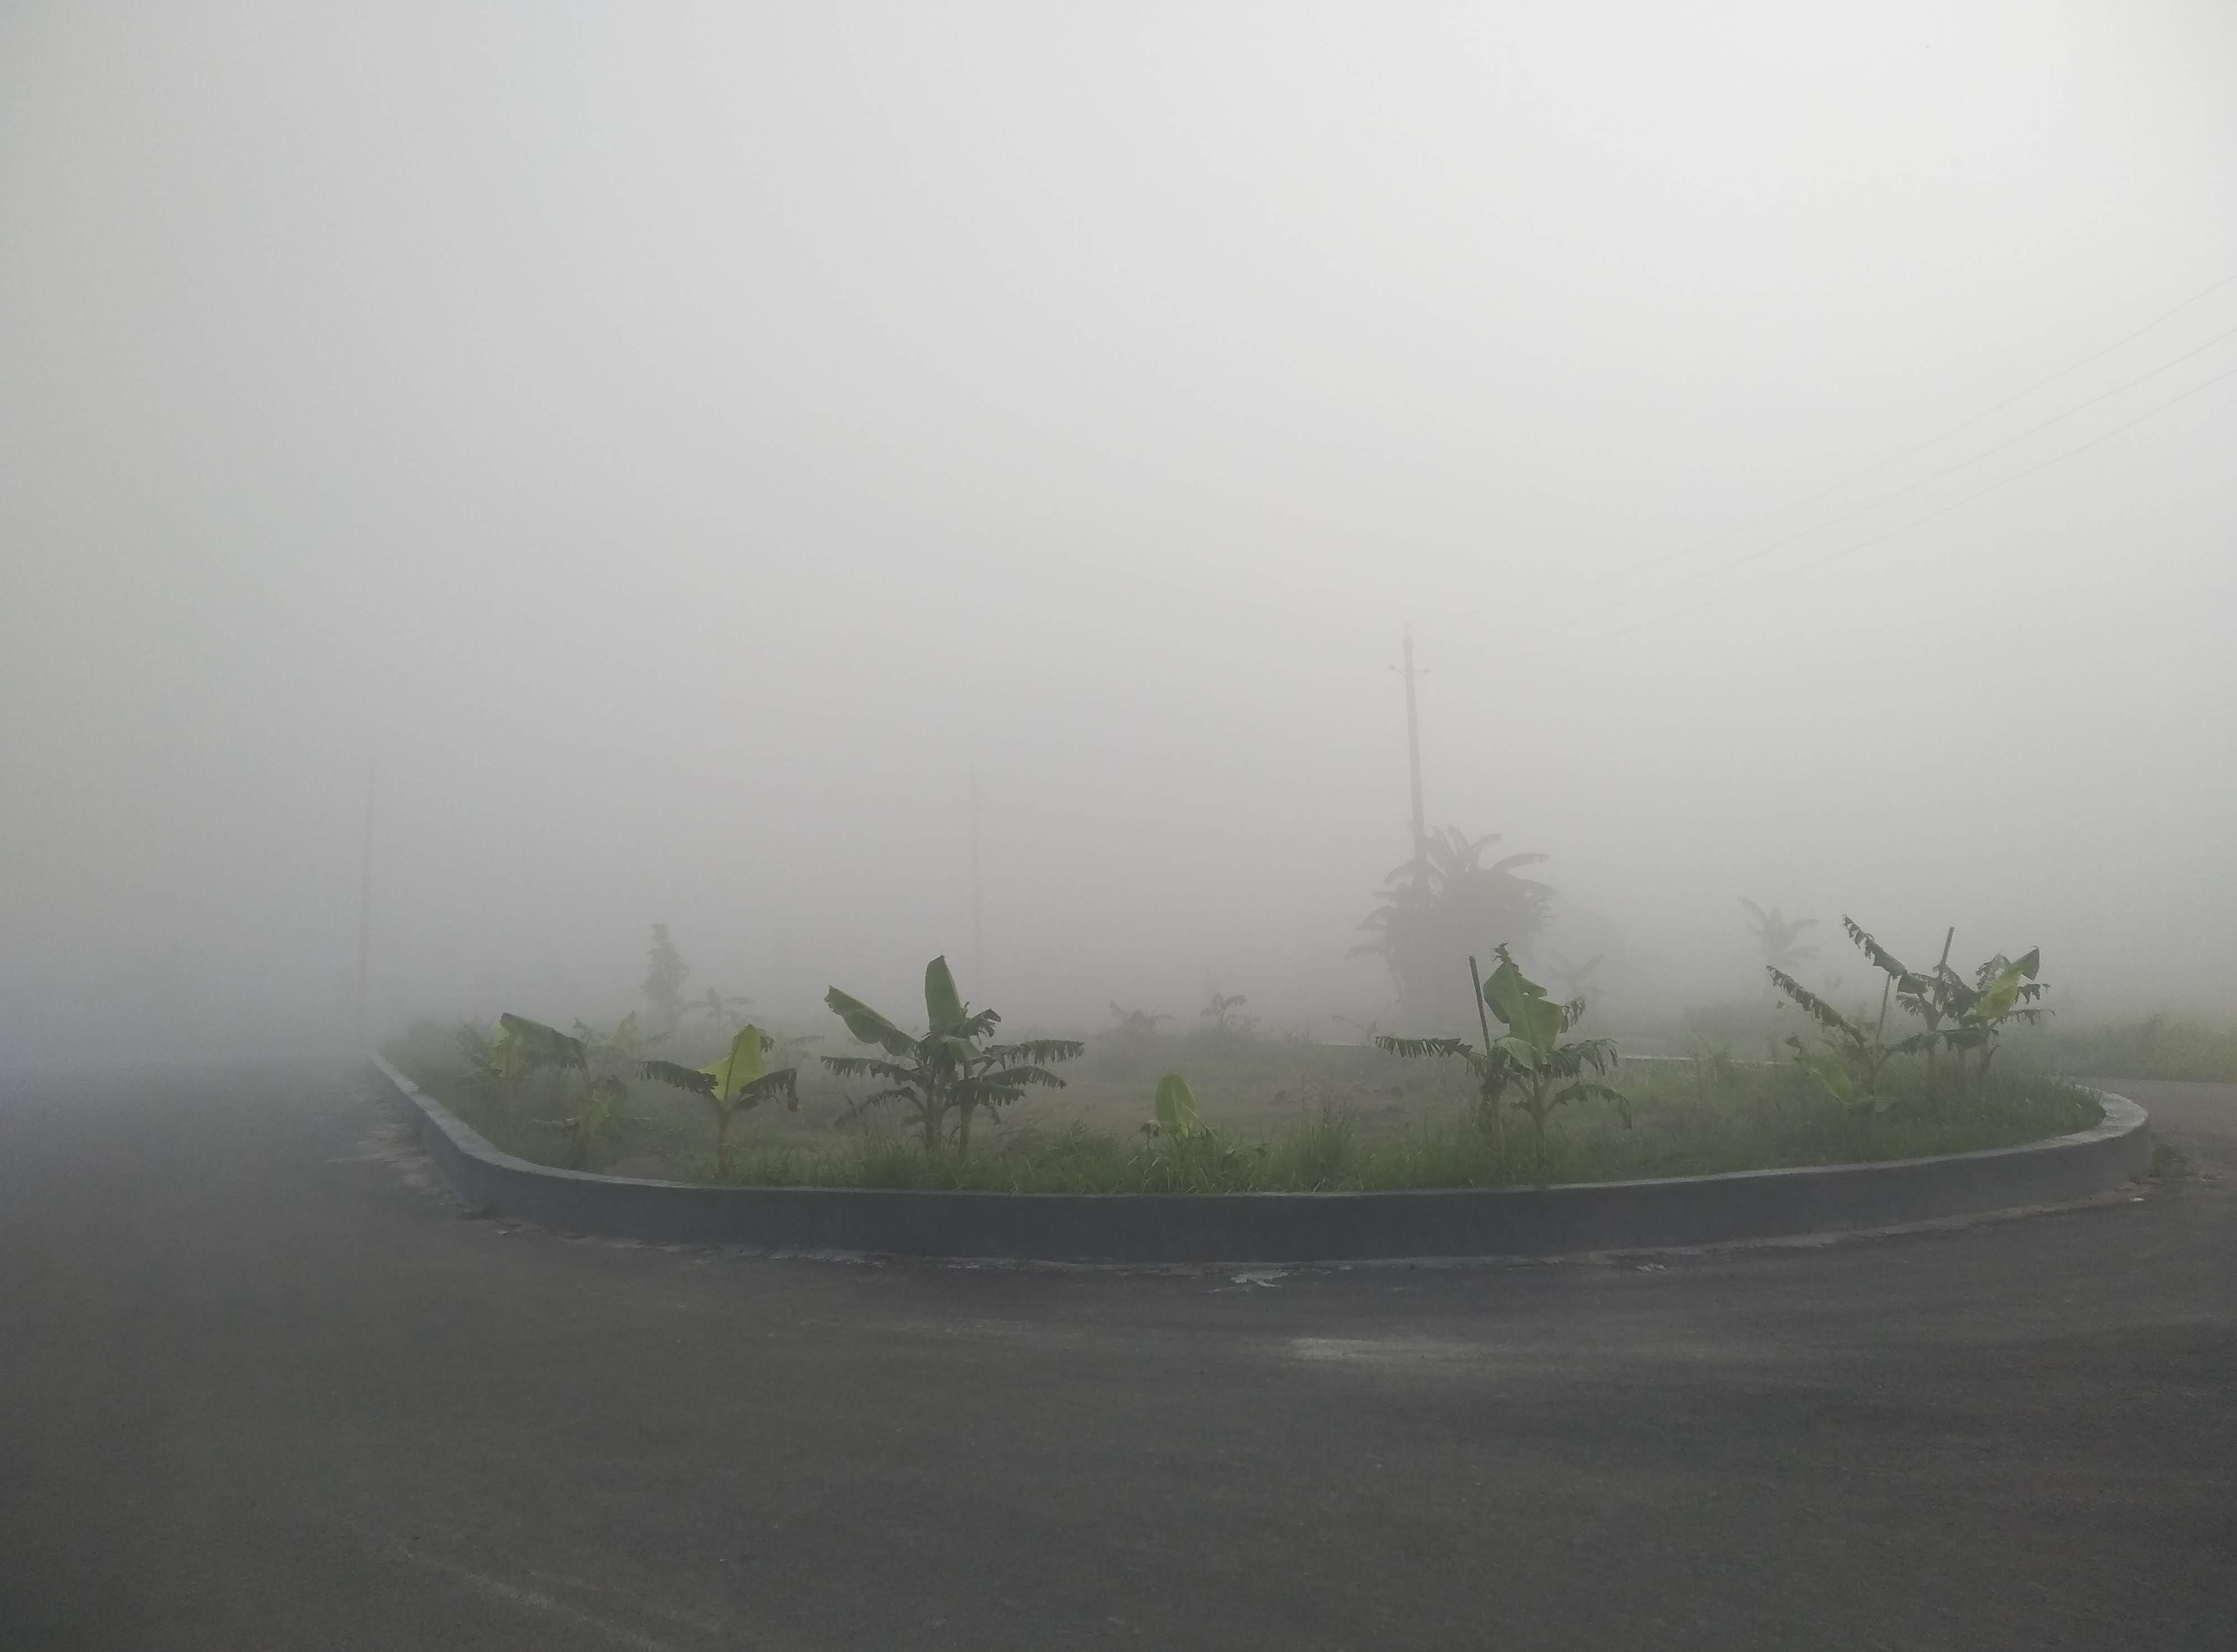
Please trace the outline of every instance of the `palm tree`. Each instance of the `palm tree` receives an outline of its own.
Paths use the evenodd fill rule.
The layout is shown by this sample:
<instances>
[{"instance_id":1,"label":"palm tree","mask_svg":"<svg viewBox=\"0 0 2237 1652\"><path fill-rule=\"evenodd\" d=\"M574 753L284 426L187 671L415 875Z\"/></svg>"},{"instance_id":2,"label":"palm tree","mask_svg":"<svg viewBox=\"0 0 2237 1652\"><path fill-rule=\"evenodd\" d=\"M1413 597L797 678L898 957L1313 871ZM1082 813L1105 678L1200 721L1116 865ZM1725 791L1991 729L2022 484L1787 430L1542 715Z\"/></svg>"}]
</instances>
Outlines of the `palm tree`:
<instances>
[{"instance_id":1,"label":"palm tree","mask_svg":"<svg viewBox=\"0 0 2237 1652\"><path fill-rule=\"evenodd\" d=\"M1545 854L1511 854L1486 867L1481 856L1501 838L1495 833L1474 839L1450 827L1427 838L1424 857L1394 869L1379 894L1382 903L1360 927L1374 937L1353 948L1354 955L1380 955L1389 969L1402 1004L1411 1019L1468 1024L1469 999L1451 984L1464 978L1466 959L1496 945L1525 946L1546 928L1554 892L1549 885L1516 875L1518 869L1547 861Z\"/></svg>"}]
</instances>

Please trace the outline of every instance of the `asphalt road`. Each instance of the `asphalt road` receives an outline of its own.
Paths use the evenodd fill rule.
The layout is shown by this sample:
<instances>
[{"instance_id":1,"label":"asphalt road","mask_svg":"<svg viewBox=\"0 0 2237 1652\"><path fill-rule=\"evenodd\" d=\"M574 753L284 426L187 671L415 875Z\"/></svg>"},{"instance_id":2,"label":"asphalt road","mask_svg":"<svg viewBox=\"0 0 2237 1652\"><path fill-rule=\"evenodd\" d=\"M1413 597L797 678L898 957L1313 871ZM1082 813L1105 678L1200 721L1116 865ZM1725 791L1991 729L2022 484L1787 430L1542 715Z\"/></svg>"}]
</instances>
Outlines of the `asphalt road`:
<instances>
[{"instance_id":1,"label":"asphalt road","mask_svg":"<svg viewBox=\"0 0 2237 1652\"><path fill-rule=\"evenodd\" d=\"M310 1067L0 1081L0 1648L307 1649L1106 1648L2229 1648L2237 1628L2237 1087L2122 1084L2214 1179L2164 1182L2131 1203L1916 1235L1697 1256L1517 1266L1183 1276L785 1261L566 1239L466 1216L429 1187L391 1117L354 1074Z\"/></svg>"}]
</instances>

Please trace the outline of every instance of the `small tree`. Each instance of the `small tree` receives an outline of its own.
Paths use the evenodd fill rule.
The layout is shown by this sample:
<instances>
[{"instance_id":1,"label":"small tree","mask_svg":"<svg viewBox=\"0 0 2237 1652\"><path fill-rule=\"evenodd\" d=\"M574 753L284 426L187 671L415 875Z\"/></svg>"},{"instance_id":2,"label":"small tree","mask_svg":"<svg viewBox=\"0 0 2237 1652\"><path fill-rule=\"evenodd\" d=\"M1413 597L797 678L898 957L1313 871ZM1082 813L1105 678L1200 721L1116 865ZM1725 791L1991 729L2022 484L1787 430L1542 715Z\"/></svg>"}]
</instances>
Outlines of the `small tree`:
<instances>
[{"instance_id":1,"label":"small tree","mask_svg":"<svg viewBox=\"0 0 2237 1652\"><path fill-rule=\"evenodd\" d=\"M888 1087L865 1098L865 1105L901 1102L912 1123L922 1131L926 1152L938 1152L946 1140L951 1118L955 1121L959 1153L967 1155L973 1119L980 1107L996 1109L1022 1097L1027 1087L1064 1087L1064 1080L1047 1071L1045 1064L1078 1058L1086 1047L1075 1040L1037 1040L1004 1045L984 1042L1001 1019L992 1008L973 1012L961 998L944 955L927 965L924 988L928 1031L921 1037L911 1034L871 1008L835 987L828 989L826 1001L859 1041L881 1047L888 1058L843 1056L821 1057L828 1069L842 1077L875 1077Z\"/></svg>"},{"instance_id":2,"label":"small tree","mask_svg":"<svg viewBox=\"0 0 2237 1652\"><path fill-rule=\"evenodd\" d=\"M1497 833L1474 838L1449 826L1426 837L1422 856L1391 870L1377 895L1380 904L1359 927L1372 937L1351 948L1354 955L1382 958L1406 1014L1426 1019L1458 1012L1457 975L1462 962L1485 937L1525 948L1547 926L1554 889L1540 881L1518 876L1518 869L1547 861L1544 853L1508 855L1485 867L1481 856L1500 839Z\"/></svg>"},{"instance_id":3,"label":"small tree","mask_svg":"<svg viewBox=\"0 0 2237 1652\"><path fill-rule=\"evenodd\" d=\"M1140 1052L1156 1041L1160 1025L1172 1019L1169 1014L1138 1009L1126 1009L1113 1001L1109 1006L1113 1022L1108 1036L1112 1043L1128 1052Z\"/></svg>"},{"instance_id":4,"label":"small tree","mask_svg":"<svg viewBox=\"0 0 2237 1652\"><path fill-rule=\"evenodd\" d=\"M1504 1155L1501 1100L1510 1090L1517 1094L1513 1105L1532 1121L1536 1167L1542 1179L1546 1165L1545 1126L1554 1109L1571 1100L1600 1100L1615 1104L1627 1127L1631 1122L1627 1097L1598 1079L1618 1061L1613 1041L1595 1038L1564 1041L1561 1036L1582 1017L1587 1006L1581 999L1561 1004L1550 1001L1544 988L1525 976L1504 943L1494 949L1498 963L1488 981L1481 976L1475 958L1468 960L1483 1045L1481 1052L1463 1040L1376 1037L1376 1045L1403 1058L1462 1058L1478 1081L1477 1116ZM1490 1033L1486 1008L1501 1020L1507 1031L1495 1040Z\"/></svg>"},{"instance_id":5,"label":"small tree","mask_svg":"<svg viewBox=\"0 0 2237 1652\"><path fill-rule=\"evenodd\" d=\"M1789 1035L1786 1041L1799 1065L1814 1075L1831 1095L1844 1102L1855 1102L1866 1112L1882 1110L1885 1104L1875 1094L1881 1070L1892 1057L1930 1049L1934 1041L1931 1034L1919 1034L1891 1045L1884 1040L1894 981L1884 986L1878 1019L1869 1030L1778 968L1767 966L1765 971L1775 987L1818 1024L1828 1036L1828 1044L1814 1050L1805 1046L1799 1036Z\"/></svg>"},{"instance_id":6,"label":"small tree","mask_svg":"<svg viewBox=\"0 0 2237 1652\"><path fill-rule=\"evenodd\" d=\"M727 995L710 986L703 996L691 1001L687 1013L705 1015L710 1028L718 1032L727 1028L736 1013L750 1005L753 1000L744 995Z\"/></svg>"},{"instance_id":7,"label":"small tree","mask_svg":"<svg viewBox=\"0 0 2237 1652\"><path fill-rule=\"evenodd\" d=\"M556 1071L563 1076L563 1116L533 1122L558 1134L568 1164L586 1169L598 1141L620 1122L630 1095L626 1083L614 1074L597 1073L592 1066L593 1042L508 1012L501 1015L492 1049L498 1079L508 1085L538 1071ZM633 1016L624 1021L633 1032Z\"/></svg>"},{"instance_id":8,"label":"small tree","mask_svg":"<svg viewBox=\"0 0 2237 1652\"><path fill-rule=\"evenodd\" d=\"M1223 1035L1243 1032L1248 1029L1251 1021L1237 1013L1249 1002L1246 995L1222 994L1215 988L1211 990L1205 1008L1199 1012L1199 1018L1211 1021L1216 1032Z\"/></svg>"},{"instance_id":9,"label":"small tree","mask_svg":"<svg viewBox=\"0 0 2237 1652\"><path fill-rule=\"evenodd\" d=\"M657 1059L641 1063L642 1076L698 1094L708 1103L715 1121L717 1173L727 1175L730 1168L729 1131L737 1116L769 1099L782 1099L789 1111L797 1111L796 1067L765 1070L766 1057L776 1041L750 1023L737 1032L726 1055L711 1066L698 1070Z\"/></svg>"},{"instance_id":10,"label":"small tree","mask_svg":"<svg viewBox=\"0 0 2237 1652\"><path fill-rule=\"evenodd\" d=\"M1184 1074L1170 1072L1161 1077L1156 1087L1153 1100L1154 1124L1145 1127L1154 1134L1160 1134L1171 1141L1184 1141L1203 1134L1206 1128L1201 1120L1195 1099Z\"/></svg>"},{"instance_id":11,"label":"small tree","mask_svg":"<svg viewBox=\"0 0 2237 1652\"><path fill-rule=\"evenodd\" d=\"M1817 947L1800 943L1801 933L1816 925L1816 919L1788 920L1776 903L1767 910L1743 896L1739 901L1750 915L1755 932L1756 942L1765 966L1792 974L1804 962L1817 955Z\"/></svg>"},{"instance_id":12,"label":"small tree","mask_svg":"<svg viewBox=\"0 0 2237 1652\"><path fill-rule=\"evenodd\" d=\"M1962 1108L1967 1086L1965 1052L1982 1049L1980 1070L1984 1075L1997 1040L2008 1021L2031 1021L2050 1013L2036 1004L2046 989L2036 978L2040 962L2038 948L2015 962L1999 953L1978 968L1970 984L1947 963L1955 928L1947 931L1941 957L1927 973L1911 970L1851 918L1844 916L1842 924L1854 943L1886 978L1878 1023L1869 1033L1774 967L1767 971L1775 986L1831 1034L1830 1047L1811 1052L1790 1035L1796 1056L1837 1098L1849 1101L1861 1087L1866 1107L1884 1106L1872 1094L1878 1074L1888 1060L1898 1054L1924 1054L1927 1094L1930 1100L1939 1087L1938 1054L1945 1047L1952 1052L1957 1076L1956 1107ZM1922 1024L1923 1031L1891 1044L1883 1039L1891 998Z\"/></svg>"},{"instance_id":13,"label":"small tree","mask_svg":"<svg viewBox=\"0 0 2237 1652\"><path fill-rule=\"evenodd\" d=\"M673 943L667 923L656 923L651 926L652 942L642 990L663 1031L671 1031L677 1024L685 1008L681 989L690 971Z\"/></svg>"},{"instance_id":14,"label":"small tree","mask_svg":"<svg viewBox=\"0 0 2237 1652\"><path fill-rule=\"evenodd\" d=\"M2007 1022L2034 1022L2052 1013L2036 1003L2048 988L2036 979L2040 966L2040 948L2032 948L2016 961L1998 953L1976 968L1973 985L1957 999L1957 1026L1943 1037L1952 1051L1957 1078L1956 1107L1962 1109L1967 1086L1965 1059L1968 1050L1979 1050L1978 1072L1984 1080Z\"/></svg>"}]
</instances>

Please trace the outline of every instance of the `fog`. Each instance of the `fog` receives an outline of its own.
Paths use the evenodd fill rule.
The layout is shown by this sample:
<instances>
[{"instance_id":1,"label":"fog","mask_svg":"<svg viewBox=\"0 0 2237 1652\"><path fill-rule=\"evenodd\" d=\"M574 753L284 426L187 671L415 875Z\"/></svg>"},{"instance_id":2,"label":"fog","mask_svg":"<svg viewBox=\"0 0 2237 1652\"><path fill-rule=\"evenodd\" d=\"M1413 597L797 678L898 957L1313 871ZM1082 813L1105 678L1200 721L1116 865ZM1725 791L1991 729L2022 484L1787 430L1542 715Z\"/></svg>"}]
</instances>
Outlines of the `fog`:
<instances>
[{"instance_id":1,"label":"fog","mask_svg":"<svg viewBox=\"0 0 2237 1652\"><path fill-rule=\"evenodd\" d=\"M2216 3L1415 7L113 6L23 3L0 11L0 1036L12 1051L331 1041L352 1025L368 769L373 769L373 1016L626 1008L658 920L707 984L806 1016L831 981L899 1008L934 952L1016 1021L1090 1027L1113 1001L1191 1016L1212 976L1277 1027L1323 1033L1390 1012L1389 977L1352 948L1383 875L1410 853L1401 631L1416 638L1428 819L1543 854L1569 935L1617 936L1641 1009L1753 991L1742 895L1822 920L1850 911L1903 949L2042 948L2056 1004L2227 1009L2237 992L2237 11ZM984 942L973 940L972 776L976 774Z\"/></svg>"}]
</instances>

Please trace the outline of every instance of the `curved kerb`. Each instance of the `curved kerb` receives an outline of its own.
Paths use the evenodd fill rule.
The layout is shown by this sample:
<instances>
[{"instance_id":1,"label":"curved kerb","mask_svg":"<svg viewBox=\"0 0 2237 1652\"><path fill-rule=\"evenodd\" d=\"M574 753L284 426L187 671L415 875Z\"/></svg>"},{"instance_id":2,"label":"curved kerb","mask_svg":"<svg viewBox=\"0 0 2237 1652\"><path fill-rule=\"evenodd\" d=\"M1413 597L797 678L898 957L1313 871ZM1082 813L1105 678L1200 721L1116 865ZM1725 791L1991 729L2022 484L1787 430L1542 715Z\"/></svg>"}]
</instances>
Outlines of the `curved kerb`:
<instances>
[{"instance_id":1,"label":"curved kerb","mask_svg":"<svg viewBox=\"0 0 2237 1652\"><path fill-rule=\"evenodd\" d=\"M1873 1228L2077 1200L2118 1187L2147 1169L2152 1151L2148 1114L2131 1100L2100 1092L2104 1120L2092 1129L2025 1146L1873 1163L1761 1170L1684 1178L1520 1187L1224 1194L1062 1194L894 1189L718 1186L595 1174L544 1166L504 1153L379 1057L376 1068L416 1118L419 1137L464 1199L558 1230L787 1252L807 1252L1099 1263L1287 1263L1536 1256L1598 1251L1673 1247Z\"/></svg>"}]
</instances>

